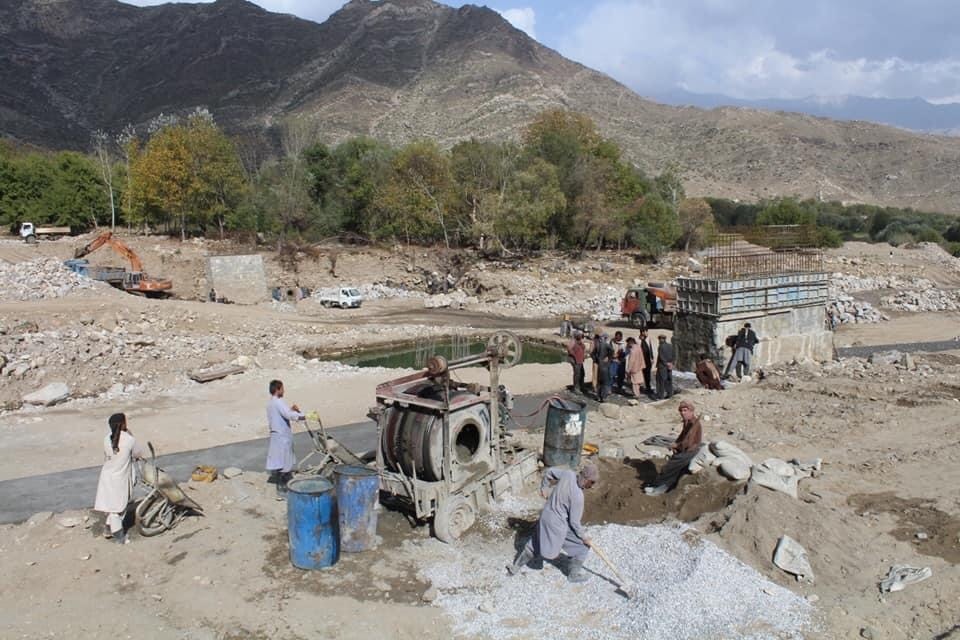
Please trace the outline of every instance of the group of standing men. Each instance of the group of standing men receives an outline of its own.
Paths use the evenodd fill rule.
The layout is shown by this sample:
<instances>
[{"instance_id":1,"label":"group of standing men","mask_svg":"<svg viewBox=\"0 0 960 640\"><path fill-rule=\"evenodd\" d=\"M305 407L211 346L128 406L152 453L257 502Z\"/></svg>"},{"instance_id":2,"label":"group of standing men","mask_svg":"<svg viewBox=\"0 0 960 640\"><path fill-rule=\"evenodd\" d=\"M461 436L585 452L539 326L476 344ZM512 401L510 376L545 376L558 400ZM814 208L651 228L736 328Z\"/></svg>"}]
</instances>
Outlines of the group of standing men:
<instances>
[{"instance_id":1,"label":"group of standing men","mask_svg":"<svg viewBox=\"0 0 960 640\"><path fill-rule=\"evenodd\" d=\"M596 330L590 344L586 343L583 334L577 330L566 350L573 370L572 390L582 392L591 391L599 402L604 402L614 390L626 395L628 385L634 397L639 397L641 393L660 399L671 397L673 393L673 371L675 360L675 350L664 334L659 336L656 352L645 328L641 329L637 338L629 337L625 340L621 331L616 331L612 340L607 333ZM589 388L585 381L585 361L589 357L592 362L592 376ZM656 370L656 388L651 384L654 366Z\"/></svg>"}]
</instances>

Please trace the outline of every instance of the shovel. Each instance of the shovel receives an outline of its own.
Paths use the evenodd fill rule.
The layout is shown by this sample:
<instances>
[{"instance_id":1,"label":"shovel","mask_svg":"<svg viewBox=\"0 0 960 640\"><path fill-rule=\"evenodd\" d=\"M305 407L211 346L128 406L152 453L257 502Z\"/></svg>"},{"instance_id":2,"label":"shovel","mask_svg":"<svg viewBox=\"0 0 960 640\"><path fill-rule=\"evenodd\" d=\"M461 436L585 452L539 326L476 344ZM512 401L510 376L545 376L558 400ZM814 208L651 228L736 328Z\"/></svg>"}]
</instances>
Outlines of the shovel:
<instances>
[{"instance_id":1,"label":"shovel","mask_svg":"<svg viewBox=\"0 0 960 640\"><path fill-rule=\"evenodd\" d=\"M619 584L619 590L629 598L635 597L636 593L635 587L624 579L605 553L595 543L591 542L591 548L596 554L607 566L613 573Z\"/></svg>"}]
</instances>

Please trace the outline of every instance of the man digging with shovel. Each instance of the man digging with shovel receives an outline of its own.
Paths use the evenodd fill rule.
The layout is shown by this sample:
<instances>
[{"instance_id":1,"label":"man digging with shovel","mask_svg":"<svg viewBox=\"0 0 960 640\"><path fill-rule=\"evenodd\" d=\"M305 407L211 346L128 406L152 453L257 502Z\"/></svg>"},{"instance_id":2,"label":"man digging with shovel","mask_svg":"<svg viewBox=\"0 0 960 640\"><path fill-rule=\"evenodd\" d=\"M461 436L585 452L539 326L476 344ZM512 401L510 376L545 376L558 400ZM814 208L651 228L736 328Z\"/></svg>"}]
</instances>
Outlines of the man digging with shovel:
<instances>
[{"instance_id":1,"label":"man digging with shovel","mask_svg":"<svg viewBox=\"0 0 960 640\"><path fill-rule=\"evenodd\" d=\"M592 544L581 522L584 505L583 489L591 489L598 480L599 474L596 466L588 464L577 474L570 470L554 467L545 470L541 485L540 492L547 500L536 526L533 537L527 541L522 551L508 571L512 577L538 556L552 561L562 552L570 558L568 580L573 583L585 582L589 577L582 567ZM553 486L548 497L546 491Z\"/></svg>"}]
</instances>

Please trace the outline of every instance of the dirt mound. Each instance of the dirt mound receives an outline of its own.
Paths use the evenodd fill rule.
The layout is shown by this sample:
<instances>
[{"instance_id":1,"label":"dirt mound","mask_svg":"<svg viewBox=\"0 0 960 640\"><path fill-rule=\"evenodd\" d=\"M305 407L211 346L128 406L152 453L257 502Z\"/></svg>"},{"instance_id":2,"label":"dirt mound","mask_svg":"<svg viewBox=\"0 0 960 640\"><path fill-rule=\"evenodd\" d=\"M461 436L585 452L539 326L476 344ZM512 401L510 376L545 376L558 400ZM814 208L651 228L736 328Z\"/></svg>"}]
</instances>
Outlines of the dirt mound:
<instances>
[{"instance_id":1,"label":"dirt mound","mask_svg":"<svg viewBox=\"0 0 960 640\"><path fill-rule=\"evenodd\" d=\"M748 484L743 494L739 496L723 511L710 519L706 530L714 530L726 548L742 560L766 573L770 577L784 585L795 584L793 577L780 571L771 562L778 539L787 534L806 548L817 582L832 582L844 580L853 567L852 559L856 556L861 538L852 534L851 528L860 526L848 521L853 517L832 514L826 509L759 486Z\"/></svg>"},{"instance_id":2,"label":"dirt mound","mask_svg":"<svg viewBox=\"0 0 960 640\"><path fill-rule=\"evenodd\" d=\"M892 491L875 494L859 494L850 496L847 502L861 514L878 513L889 513L897 519L898 525L891 533L896 539L915 544L917 551L921 554L940 557L949 562L956 564L960 563L960 519L933 507L933 501L921 499L907 499L896 496Z\"/></svg>"},{"instance_id":3,"label":"dirt mound","mask_svg":"<svg viewBox=\"0 0 960 640\"><path fill-rule=\"evenodd\" d=\"M646 496L642 490L643 485L655 481L659 468L650 460L634 460L627 458L622 461L603 459L599 462L601 482L594 490L585 492L585 520L589 523L608 522L626 524L639 524L673 518L688 522L724 509L742 489L743 485L725 480L716 473L708 472L682 478L676 489L661 496Z\"/></svg>"}]
</instances>

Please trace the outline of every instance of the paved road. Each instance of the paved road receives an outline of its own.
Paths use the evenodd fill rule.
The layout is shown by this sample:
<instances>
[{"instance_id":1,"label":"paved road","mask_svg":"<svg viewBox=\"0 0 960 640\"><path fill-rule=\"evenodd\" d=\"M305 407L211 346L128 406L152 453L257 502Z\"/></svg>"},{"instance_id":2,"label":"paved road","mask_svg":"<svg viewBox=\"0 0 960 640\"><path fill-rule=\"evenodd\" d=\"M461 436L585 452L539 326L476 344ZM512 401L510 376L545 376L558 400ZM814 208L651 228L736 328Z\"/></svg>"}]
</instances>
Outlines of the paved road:
<instances>
[{"instance_id":1,"label":"paved road","mask_svg":"<svg viewBox=\"0 0 960 640\"><path fill-rule=\"evenodd\" d=\"M943 341L924 342L914 343L902 343L882 345L856 346L836 349L839 357L868 357L874 353L885 351L895 350L903 352L934 352L960 349L960 341L954 340L947 340Z\"/></svg>"},{"instance_id":2,"label":"paved road","mask_svg":"<svg viewBox=\"0 0 960 640\"><path fill-rule=\"evenodd\" d=\"M92 507L97 485L100 467L96 466L55 473L9 480L0 482L0 524L23 522L33 514L44 511L58 512ZM201 464L212 465L220 469L229 466L234 466L250 471L262 471L267 449L267 437L204 449L158 456L158 464L181 482L187 480L195 467ZM368 421L328 429L328 433L350 450L356 453L373 450L376 446L376 424ZM547 395L517 397L514 412L518 416L536 411ZM294 448L298 460L312 450L312 444L308 433L295 433ZM520 423L542 427L546 412L541 412L536 418L519 418Z\"/></svg>"}]
</instances>

